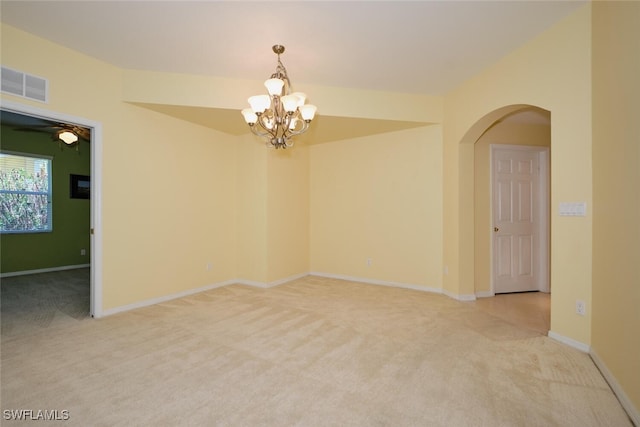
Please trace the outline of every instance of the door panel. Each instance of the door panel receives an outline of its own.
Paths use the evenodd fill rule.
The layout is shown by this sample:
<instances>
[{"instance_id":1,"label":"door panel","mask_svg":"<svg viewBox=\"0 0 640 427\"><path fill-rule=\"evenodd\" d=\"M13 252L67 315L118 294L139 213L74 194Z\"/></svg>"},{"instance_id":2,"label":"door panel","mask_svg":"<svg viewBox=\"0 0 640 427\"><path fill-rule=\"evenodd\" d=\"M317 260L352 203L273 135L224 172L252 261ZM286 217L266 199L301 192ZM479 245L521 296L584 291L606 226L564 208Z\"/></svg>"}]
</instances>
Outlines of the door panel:
<instances>
[{"instance_id":1,"label":"door panel","mask_svg":"<svg viewBox=\"0 0 640 427\"><path fill-rule=\"evenodd\" d=\"M499 148L493 151L493 201L494 223L494 271L493 280L495 293L531 291L539 289L539 281L537 277L539 218L537 218L536 202L539 195L539 181L538 152L521 149Z\"/></svg>"},{"instance_id":2,"label":"door panel","mask_svg":"<svg viewBox=\"0 0 640 427\"><path fill-rule=\"evenodd\" d=\"M498 255L496 259L497 261L497 277L503 277L508 276L509 278L512 274L512 264L511 257L513 252L512 249L512 236L505 235L501 235L496 237L496 241L497 251Z\"/></svg>"},{"instance_id":3,"label":"door panel","mask_svg":"<svg viewBox=\"0 0 640 427\"><path fill-rule=\"evenodd\" d=\"M533 239L529 236L519 236L519 268L518 273L520 277L530 276L533 277Z\"/></svg>"}]
</instances>

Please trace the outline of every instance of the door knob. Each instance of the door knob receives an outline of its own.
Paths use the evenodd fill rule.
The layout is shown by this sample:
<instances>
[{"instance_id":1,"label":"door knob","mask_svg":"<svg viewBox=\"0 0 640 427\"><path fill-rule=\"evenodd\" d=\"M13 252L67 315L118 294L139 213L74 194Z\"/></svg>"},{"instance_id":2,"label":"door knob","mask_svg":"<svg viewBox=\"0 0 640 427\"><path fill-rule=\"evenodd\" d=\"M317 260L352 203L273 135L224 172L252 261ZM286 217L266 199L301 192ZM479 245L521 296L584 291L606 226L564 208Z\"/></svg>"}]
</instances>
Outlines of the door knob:
<instances>
[{"instance_id":1,"label":"door knob","mask_svg":"<svg viewBox=\"0 0 640 427\"><path fill-rule=\"evenodd\" d=\"M499 228L498 227L494 227L494 232L498 232L499 230Z\"/></svg>"}]
</instances>

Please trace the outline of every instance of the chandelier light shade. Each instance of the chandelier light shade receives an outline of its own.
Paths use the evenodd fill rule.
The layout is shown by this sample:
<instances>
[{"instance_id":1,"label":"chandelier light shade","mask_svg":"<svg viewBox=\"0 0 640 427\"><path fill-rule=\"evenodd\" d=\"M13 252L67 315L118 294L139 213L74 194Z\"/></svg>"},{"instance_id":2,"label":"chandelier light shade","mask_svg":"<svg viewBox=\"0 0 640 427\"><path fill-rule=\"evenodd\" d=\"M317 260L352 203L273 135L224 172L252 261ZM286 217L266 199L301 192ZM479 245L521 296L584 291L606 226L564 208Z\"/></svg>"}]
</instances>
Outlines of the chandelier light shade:
<instances>
[{"instance_id":1,"label":"chandelier light shade","mask_svg":"<svg viewBox=\"0 0 640 427\"><path fill-rule=\"evenodd\" d=\"M291 84L286 69L279 58L285 49L283 45L275 45L271 48L278 57L276 70L264 84L267 90L268 94L252 96L248 100L250 108L245 108L241 112L246 122L254 134L267 139L267 143L277 149L292 147L293 143L292 137L303 133L308 130L317 110L316 106L306 103L306 94L299 92L291 92Z\"/></svg>"}]
</instances>

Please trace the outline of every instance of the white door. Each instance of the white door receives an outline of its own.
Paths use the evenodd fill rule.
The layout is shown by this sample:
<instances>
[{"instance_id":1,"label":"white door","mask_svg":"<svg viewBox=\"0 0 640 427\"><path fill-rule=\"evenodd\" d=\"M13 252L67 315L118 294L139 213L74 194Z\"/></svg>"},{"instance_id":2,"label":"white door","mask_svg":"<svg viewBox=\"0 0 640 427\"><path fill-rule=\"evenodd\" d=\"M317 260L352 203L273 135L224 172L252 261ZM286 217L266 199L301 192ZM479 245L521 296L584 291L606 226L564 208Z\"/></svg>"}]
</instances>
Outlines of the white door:
<instances>
[{"instance_id":1,"label":"white door","mask_svg":"<svg viewBox=\"0 0 640 427\"><path fill-rule=\"evenodd\" d=\"M545 230L547 222L544 218L547 194L546 189L546 179L541 179L541 158L544 164L542 170L546 173L546 157L541 157L541 147L492 145L492 182L493 242L493 293L523 292L548 289L548 278L544 277L547 264L545 260L546 240Z\"/></svg>"}]
</instances>

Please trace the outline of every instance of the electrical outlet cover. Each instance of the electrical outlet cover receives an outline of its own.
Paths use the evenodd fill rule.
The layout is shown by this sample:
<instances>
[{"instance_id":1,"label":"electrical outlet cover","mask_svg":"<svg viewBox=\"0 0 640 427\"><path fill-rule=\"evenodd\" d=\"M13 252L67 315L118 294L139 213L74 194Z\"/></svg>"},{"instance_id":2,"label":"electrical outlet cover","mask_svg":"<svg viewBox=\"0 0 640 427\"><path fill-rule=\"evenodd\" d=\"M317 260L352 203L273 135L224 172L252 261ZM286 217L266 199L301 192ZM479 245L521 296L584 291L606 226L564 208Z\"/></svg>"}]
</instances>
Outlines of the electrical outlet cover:
<instances>
[{"instance_id":1,"label":"electrical outlet cover","mask_svg":"<svg viewBox=\"0 0 640 427\"><path fill-rule=\"evenodd\" d=\"M583 316L586 315L586 305L584 301L578 300L576 302L576 313Z\"/></svg>"}]
</instances>

